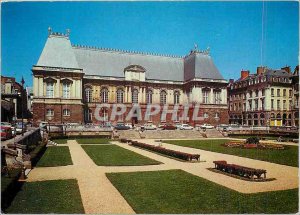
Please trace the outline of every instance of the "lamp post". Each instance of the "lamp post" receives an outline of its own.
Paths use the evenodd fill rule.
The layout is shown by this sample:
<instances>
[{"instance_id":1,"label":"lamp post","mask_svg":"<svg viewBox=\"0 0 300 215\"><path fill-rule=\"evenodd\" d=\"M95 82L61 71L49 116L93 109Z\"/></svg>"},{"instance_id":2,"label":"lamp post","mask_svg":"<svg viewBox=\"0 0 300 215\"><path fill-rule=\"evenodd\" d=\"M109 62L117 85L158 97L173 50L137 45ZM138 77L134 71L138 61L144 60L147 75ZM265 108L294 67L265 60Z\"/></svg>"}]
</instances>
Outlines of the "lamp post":
<instances>
[{"instance_id":1,"label":"lamp post","mask_svg":"<svg viewBox=\"0 0 300 215\"><path fill-rule=\"evenodd\" d=\"M23 77L22 75L21 85L22 83L21 96L21 102L22 116L22 136L24 136L24 113L23 108L24 110L23 105L23 95L24 91L23 93L24 89L24 84L25 82Z\"/></svg>"}]
</instances>

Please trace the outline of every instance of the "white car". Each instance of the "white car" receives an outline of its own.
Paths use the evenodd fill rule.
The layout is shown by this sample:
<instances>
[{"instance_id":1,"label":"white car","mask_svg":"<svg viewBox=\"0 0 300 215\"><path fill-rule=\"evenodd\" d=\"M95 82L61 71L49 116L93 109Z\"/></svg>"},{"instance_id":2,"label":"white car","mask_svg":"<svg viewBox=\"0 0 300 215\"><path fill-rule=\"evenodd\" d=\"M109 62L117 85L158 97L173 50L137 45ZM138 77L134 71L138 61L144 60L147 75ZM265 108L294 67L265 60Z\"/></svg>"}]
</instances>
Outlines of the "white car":
<instances>
[{"instance_id":1,"label":"white car","mask_svg":"<svg viewBox=\"0 0 300 215\"><path fill-rule=\"evenodd\" d=\"M200 126L202 129L212 129L215 127L209 124L204 124Z\"/></svg>"},{"instance_id":2,"label":"white car","mask_svg":"<svg viewBox=\"0 0 300 215\"><path fill-rule=\"evenodd\" d=\"M155 130L158 128L154 125L149 123L148 124L144 124L144 129L147 130Z\"/></svg>"},{"instance_id":3,"label":"white car","mask_svg":"<svg viewBox=\"0 0 300 215\"><path fill-rule=\"evenodd\" d=\"M177 123L174 125L178 128L176 129L181 129L181 128L183 124L179 123Z\"/></svg>"},{"instance_id":4,"label":"white car","mask_svg":"<svg viewBox=\"0 0 300 215\"><path fill-rule=\"evenodd\" d=\"M124 125L130 128L131 130L132 128L132 124L128 123L125 123Z\"/></svg>"},{"instance_id":5,"label":"white car","mask_svg":"<svg viewBox=\"0 0 300 215\"><path fill-rule=\"evenodd\" d=\"M180 130L192 130L195 129L191 126L187 124L183 124L180 126Z\"/></svg>"}]
</instances>

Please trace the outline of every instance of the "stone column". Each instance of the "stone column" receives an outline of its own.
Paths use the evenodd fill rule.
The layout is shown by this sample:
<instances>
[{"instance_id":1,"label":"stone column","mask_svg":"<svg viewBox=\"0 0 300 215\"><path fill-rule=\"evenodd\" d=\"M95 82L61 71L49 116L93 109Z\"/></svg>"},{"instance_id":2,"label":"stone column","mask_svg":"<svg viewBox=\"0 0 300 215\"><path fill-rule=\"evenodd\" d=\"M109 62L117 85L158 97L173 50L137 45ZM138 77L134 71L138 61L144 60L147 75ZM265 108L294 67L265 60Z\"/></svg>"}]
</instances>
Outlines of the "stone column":
<instances>
[{"instance_id":1,"label":"stone column","mask_svg":"<svg viewBox=\"0 0 300 215\"><path fill-rule=\"evenodd\" d=\"M44 78L40 77L38 78L39 86L38 90L39 88L38 92L39 90L39 97L41 97L46 96L44 92L44 84L43 79Z\"/></svg>"},{"instance_id":2,"label":"stone column","mask_svg":"<svg viewBox=\"0 0 300 215\"><path fill-rule=\"evenodd\" d=\"M131 96L131 86L129 86L128 89L128 103L131 103L132 102L131 99L132 101Z\"/></svg>"},{"instance_id":3,"label":"stone column","mask_svg":"<svg viewBox=\"0 0 300 215\"><path fill-rule=\"evenodd\" d=\"M36 97L40 96L39 95L39 85L38 81L39 81L38 77L34 77L33 80L33 95Z\"/></svg>"},{"instance_id":4,"label":"stone column","mask_svg":"<svg viewBox=\"0 0 300 215\"><path fill-rule=\"evenodd\" d=\"M54 92L55 97L61 97L62 96L61 89L62 89L60 85L60 79L57 79L57 82L55 83Z\"/></svg>"},{"instance_id":5,"label":"stone column","mask_svg":"<svg viewBox=\"0 0 300 215\"><path fill-rule=\"evenodd\" d=\"M212 104L214 103L214 99L213 88L211 88L209 98L209 103Z\"/></svg>"}]
</instances>

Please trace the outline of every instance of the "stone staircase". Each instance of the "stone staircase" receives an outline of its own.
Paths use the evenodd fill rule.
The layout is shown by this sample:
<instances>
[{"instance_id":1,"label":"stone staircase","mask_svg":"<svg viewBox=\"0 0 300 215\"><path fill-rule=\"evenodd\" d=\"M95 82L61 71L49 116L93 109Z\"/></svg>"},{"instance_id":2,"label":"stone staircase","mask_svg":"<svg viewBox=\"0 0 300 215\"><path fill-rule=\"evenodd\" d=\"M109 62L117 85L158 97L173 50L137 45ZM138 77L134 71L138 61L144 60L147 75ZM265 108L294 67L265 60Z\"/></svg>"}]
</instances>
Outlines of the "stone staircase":
<instances>
[{"instance_id":1,"label":"stone staircase","mask_svg":"<svg viewBox=\"0 0 300 215\"><path fill-rule=\"evenodd\" d=\"M219 131L217 129L213 128L214 129L206 129L205 135L206 133L207 138L224 138L223 134Z\"/></svg>"},{"instance_id":2,"label":"stone staircase","mask_svg":"<svg viewBox=\"0 0 300 215\"><path fill-rule=\"evenodd\" d=\"M119 136L119 139L140 139L141 137L139 132L134 130L120 130L117 132Z\"/></svg>"},{"instance_id":3,"label":"stone staircase","mask_svg":"<svg viewBox=\"0 0 300 215\"><path fill-rule=\"evenodd\" d=\"M142 133L147 139L196 139L203 138L203 136L201 132L200 131L190 130L159 130L153 131L147 130Z\"/></svg>"},{"instance_id":4,"label":"stone staircase","mask_svg":"<svg viewBox=\"0 0 300 215\"><path fill-rule=\"evenodd\" d=\"M50 140L47 141L47 146L57 146L58 144L57 143Z\"/></svg>"}]
</instances>

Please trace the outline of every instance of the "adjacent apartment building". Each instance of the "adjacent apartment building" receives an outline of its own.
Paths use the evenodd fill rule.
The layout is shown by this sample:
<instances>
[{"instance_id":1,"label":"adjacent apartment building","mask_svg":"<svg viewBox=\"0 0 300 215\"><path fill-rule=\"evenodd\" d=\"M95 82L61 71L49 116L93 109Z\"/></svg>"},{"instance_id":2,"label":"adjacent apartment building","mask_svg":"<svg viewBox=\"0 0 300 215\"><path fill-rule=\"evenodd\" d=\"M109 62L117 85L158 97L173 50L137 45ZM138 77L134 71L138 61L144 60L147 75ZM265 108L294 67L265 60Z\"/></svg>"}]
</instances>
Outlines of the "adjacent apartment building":
<instances>
[{"instance_id":1,"label":"adjacent apartment building","mask_svg":"<svg viewBox=\"0 0 300 215\"><path fill-rule=\"evenodd\" d=\"M297 80L298 74L295 69L294 75L291 71L290 67L284 67L276 70L265 67L258 67L256 74L250 74L250 72L245 70L241 71L241 76L237 81L230 80L228 91L229 97L228 101L229 107L229 122L234 123L251 126L299 126L299 120L298 97L299 93Z\"/></svg>"},{"instance_id":2,"label":"adjacent apartment building","mask_svg":"<svg viewBox=\"0 0 300 215\"><path fill-rule=\"evenodd\" d=\"M183 104L190 103L191 107L188 113L190 117L188 124L209 123L215 125L228 122L227 89L228 84L213 62L208 49L200 52L196 47L183 57L126 51L77 45L71 45L69 31L65 34L55 33L49 28L48 37L37 64L32 67L33 79L33 98L32 105L34 122L47 121L54 123L101 123L93 116L98 104L126 104L126 113L111 120L111 108L102 108L99 115L106 121L116 122L120 121L127 121L131 123L146 123L135 118L126 120L126 116L133 105L138 103L141 107L142 116L146 112L146 104L158 104L162 106L167 104L171 110L175 105L179 104L178 116L182 115L183 109ZM192 121L193 110L196 104L200 105L199 116L202 120ZM156 124L161 122L160 114L149 119ZM166 122L180 121L180 119L171 120L171 114L167 114Z\"/></svg>"}]
</instances>

